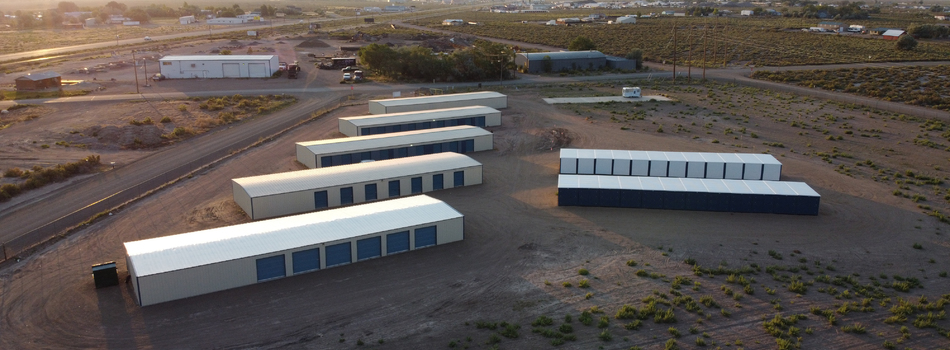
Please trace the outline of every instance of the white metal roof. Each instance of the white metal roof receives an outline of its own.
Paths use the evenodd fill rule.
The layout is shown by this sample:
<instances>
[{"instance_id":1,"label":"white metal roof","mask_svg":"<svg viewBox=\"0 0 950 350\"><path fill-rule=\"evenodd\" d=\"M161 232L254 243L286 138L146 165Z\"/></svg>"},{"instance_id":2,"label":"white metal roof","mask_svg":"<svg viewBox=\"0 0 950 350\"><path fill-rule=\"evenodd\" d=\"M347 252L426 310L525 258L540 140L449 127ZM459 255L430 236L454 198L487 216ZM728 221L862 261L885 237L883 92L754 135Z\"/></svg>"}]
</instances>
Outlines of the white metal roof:
<instances>
[{"instance_id":1,"label":"white metal roof","mask_svg":"<svg viewBox=\"0 0 950 350\"><path fill-rule=\"evenodd\" d=\"M354 164L287 172L233 179L232 181L242 187L248 194L252 198L357 183L376 181L393 178L477 166L482 164L467 156L452 152L440 153Z\"/></svg>"},{"instance_id":2,"label":"white metal roof","mask_svg":"<svg viewBox=\"0 0 950 350\"><path fill-rule=\"evenodd\" d=\"M748 194L769 195L781 195L815 197L821 196L805 183L801 182L746 180L734 180L687 178L668 178L625 176L593 175L571 175L563 174L558 176L558 188L581 189L618 189L629 190L670 191L683 192Z\"/></svg>"},{"instance_id":3,"label":"white metal roof","mask_svg":"<svg viewBox=\"0 0 950 350\"><path fill-rule=\"evenodd\" d=\"M413 97L378 100L372 100L369 102L376 102L386 107L412 105L427 103L434 103L471 100L502 97L506 97L506 95L496 92L488 91L482 91L479 92L451 94Z\"/></svg>"},{"instance_id":4,"label":"white metal roof","mask_svg":"<svg viewBox=\"0 0 950 350\"><path fill-rule=\"evenodd\" d=\"M333 154L386 148L388 147L418 143L431 143L436 141L468 138L491 135L487 130L473 126L463 125L451 127L438 128L392 133L314 141L300 142L296 144L305 147L317 154Z\"/></svg>"},{"instance_id":5,"label":"white metal roof","mask_svg":"<svg viewBox=\"0 0 950 350\"><path fill-rule=\"evenodd\" d=\"M881 35L886 36L900 36L906 33L904 32L906 31L895 29L891 29L889 30L888 30Z\"/></svg>"},{"instance_id":6,"label":"white metal roof","mask_svg":"<svg viewBox=\"0 0 950 350\"><path fill-rule=\"evenodd\" d=\"M61 74L51 71L46 72L28 73L15 79L16 80L27 80L36 81L45 79L61 77Z\"/></svg>"},{"instance_id":7,"label":"white metal roof","mask_svg":"<svg viewBox=\"0 0 950 350\"><path fill-rule=\"evenodd\" d=\"M249 61L247 60L256 61L260 60L267 61L273 59L275 55L169 55L160 59L160 61Z\"/></svg>"},{"instance_id":8,"label":"white metal roof","mask_svg":"<svg viewBox=\"0 0 950 350\"><path fill-rule=\"evenodd\" d=\"M436 120L474 116L483 116L488 114L501 113L496 109L484 106L470 106L464 107L418 111L360 116L338 118L341 120L345 120L359 127L405 123L413 122L432 121Z\"/></svg>"},{"instance_id":9,"label":"white metal roof","mask_svg":"<svg viewBox=\"0 0 950 350\"><path fill-rule=\"evenodd\" d=\"M337 241L374 233L462 217L460 213L445 203L425 195L420 195L280 218L125 243L127 253L136 273L140 277L255 256L301 247Z\"/></svg>"}]
</instances>

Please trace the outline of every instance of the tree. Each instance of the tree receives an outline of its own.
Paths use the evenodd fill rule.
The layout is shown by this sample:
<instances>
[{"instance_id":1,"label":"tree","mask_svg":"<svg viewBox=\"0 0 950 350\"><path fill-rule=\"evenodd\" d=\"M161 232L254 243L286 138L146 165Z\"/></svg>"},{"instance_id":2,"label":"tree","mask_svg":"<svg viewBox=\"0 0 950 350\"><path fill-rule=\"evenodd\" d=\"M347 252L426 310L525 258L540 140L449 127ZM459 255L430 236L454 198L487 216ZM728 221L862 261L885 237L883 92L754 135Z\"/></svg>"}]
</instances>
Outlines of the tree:
<instances>
[{"instance_id":1,"label":"tree","mask_svg":"<svg viewBox=\"0 0 950 350\"><path fill-rule=\"evenodd\" d=\"M643 61L643 51L640 49L632 49L626 56L626 58L632 60L636 60L636 66L637 70L642 69Z\"/></svg>"},{"instance_id":2,"label":"tree","mask_svg":"<svg viewBox=\"0 0 950 350\"><path fill-rule=\"evenodd\" d=\"M133 20L134 21L138 21L142 23L149 23L150 17L146 11L140 8L135 8L125 12L125 16Z\"/></svg>"},{"instance_id":3,"label":"tree","mask_svg":"<svg viewBox=\"0 0 950 350\"><path fill-rule=\"evenodd\" d=\"M72 12L76 12L80 10L78 6L73 2L62 1L64 2L59 2L57 8L58 9L60 13Z\"/></svg>"},{"instance_id":4,"label":"tree","mask_svg":"<svg viewBox=\"0 0 950 350\"><path fill-rule=\"evenodd\" d=\"M113 1L108 2L105 6L110 12L111 13L115 14L119 14L123 13L128 9L127 5Z\"/></svg>"},{"instance_id":5,"label":"tree","mask_svg":"<svg viewBox=\"0 0 950 350\"><path fill-rule=\"evenodd\" d=\"M547 55L545 55L542 60L542 71L546 73L550 73L553 69L553 63L551 57Z\"/></svg>"},{"instance_id":6,"label":"tree","mask_svg":"<svg viewBox=\"0 0 950 350\"><path fill-rule=\"evenodd\" d=\"M938 13L944 11L944 9L943 7L939 5L936 5L930 8L931 13L932 12Z\"/></svg>"},{"instance_id":7,"label":"tree","mask_svg":"<svg viewBox=\"0 0 950 350\"><path fill-rule=\"evenodd\" d=\"M909 51L914 49L918 45L918 41L910 35L903 35L897 40L896 44L896 48L899 50Z\"/></svg>"},{"instance_id":8,"label":"tree","mask_svg":"<svg viewBox=\"0 0 950 350\"><path fill-rule=\"evenodd\" d=\"M586 37L582 36L578 36L569 43L568 48L569 51L579 51L596 50L597 48L595 43L590 39Z\"/></svg>"}]
</instances>

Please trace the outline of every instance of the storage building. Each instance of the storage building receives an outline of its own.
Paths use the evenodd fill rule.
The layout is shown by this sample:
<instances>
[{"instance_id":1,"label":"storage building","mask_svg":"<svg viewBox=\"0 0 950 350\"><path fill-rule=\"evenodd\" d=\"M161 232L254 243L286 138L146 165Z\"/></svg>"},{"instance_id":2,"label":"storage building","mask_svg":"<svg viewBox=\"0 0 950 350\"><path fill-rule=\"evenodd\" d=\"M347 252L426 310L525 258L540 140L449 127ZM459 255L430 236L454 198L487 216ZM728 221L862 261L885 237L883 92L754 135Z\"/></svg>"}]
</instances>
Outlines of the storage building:
<instances>
[{"instance_id":1,"label":"storage building","mask_svg":"<svg viewBox=\"0 0 950 350\"><path fill-rule=\"evenodd\" d=\"M803 182L790 182L745 180L638 177L630 176L579 175L558 175L558 206L590 206L682 210L763 213L806 215L818 215L820 195Z\"/></svg>"},{"instance_id":2,"label":"storage building","mask_svg":"<svg viewBox=\"0 0 950 350\"><path fill-rule=\"evenodd\" d=\"M385 114L428 110L476 106L483 106L498 109L503 109L508 107L506 95L500 93L488 91L477 92L426 96L388 99L382 100L370 100L368 104L370 114Z\"/></svg>"},{"instance_id":3,"label":"storage building","mask_svg":"<svg viewBox=\"0 0 950 350\"><path fill-rule=\"evenodd\" d=\"M49 88L60 88L62 79L60 74L55 72L29 73L26 75L15 78L16 91L22 91L43 90Z\"/></svg>"},{"instance_id":4,"label":"storage building","mask_svg":"<svg viewBox=\"0 0 950 350\"><path fill-rule=\"evenodd\" d=\"M782 164L774 156L766 154L671 152L607 150L591 150L566 148L560 150L560 174L584 174L666 177L760 180L779 181L781 177Z\"/></svg>"},{"instance_id":5,"label":"storage building","mask_svg":"<svg viewBox=\"0 0 950 350\"><path fill-rule=\"evenodd\" d=\"M280 173L232 179L234 201L254 220L302 213L332 207L458 187L482 184L482 164L462 154L447 152L412 157Z\"/></svg>"},{"instance_id":6,"label":"storage building","mask_svg":"<svg viewBox=\"0 0 950 350\"><path fill-rule=\"evenodd\" d=\"M906 33L905 31L897 29L892 29L885 31L882 35L885 40L897 40Z\"/></svg>"},{"instance_id":7,"label":"storage building","mask_svg":"<svg viewBox=\"0 0 950 350\"><path fill-rule=\"evenodd\" d=\"M599 51L589 50L591 51L574 51L552 52L528 53L517 53L515 60L515 64L520 67L524 67L525 72L534 74L546 72L556 72L574 70L597 70L602 68L607 65L607 56Z\"/></svg>"},{"instance_id":8,"label":"storage building","mask_svg":"<svg viewBox=\"0 0 950 350\"><path fill-rule=\"evenodd\" d=\"M348 136L361 136L448 127L462 125L468 125L480 127L495 126L501 125L501 112L493 108L484 106L472 106L452 108L426 110L339 118L338 123L340 132Z\"/></svg>"},{"instance_id":9,"label":"storage building","mask_svg":"<svg viewBox=\"0 0 950 350\"><path fill-rule=\"evenodd\" d=\"M310 168L318 168L364 162L368 160L376 161L397 158L397 155L412 156L446 152L466 153L484 151L493 149L493 134L479 127L463 125L459 126L366 136L362 136L296 143L297 160Z\"/></svg>"},{"instance_id":10,"label":"storage building","mask_svg":"<svg viewBox=\"0 0 950 350\"><path fill-rule=\"evenodd\" d=\"M160 59L160 73L168 79L211 78L269 78L279 69L278 59L276 55L195 55L193 56L167 56Z\"/></svg>"},{"instance_id":11,"label":"storage building","mask_svg":"<svg viewBox=\"0 0 950 350\"><path fill-rule=\"evenodd\" d=\"M210 293L412 250L459 241L464 238L463 215L445 203L424 195L257 222L124 243L127 253L127 264L137 302L144 306Z\"/></svg>"}]
</instances>

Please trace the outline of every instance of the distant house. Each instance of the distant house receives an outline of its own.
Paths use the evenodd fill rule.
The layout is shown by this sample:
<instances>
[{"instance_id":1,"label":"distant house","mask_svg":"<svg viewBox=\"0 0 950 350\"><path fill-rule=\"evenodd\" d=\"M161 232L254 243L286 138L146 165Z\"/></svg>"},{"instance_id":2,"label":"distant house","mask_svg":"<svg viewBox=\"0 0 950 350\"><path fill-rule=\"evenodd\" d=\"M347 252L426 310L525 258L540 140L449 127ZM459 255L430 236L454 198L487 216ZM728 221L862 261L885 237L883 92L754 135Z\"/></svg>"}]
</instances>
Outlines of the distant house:
<instances>
[{"instance_id":1,"label":"distant house","mask_svg":"<svg viewBox=\"0 0 950 350\"><path fill-rule=\"evenodd\" d=\"M247 20L241 18L227 17L223 17L219 18L214 18L206 20L206 24L212 25L216 25L221 24L221 25L236 24L242 24L247 22Z\"/></svg>"},{"instance_id":2,"label":"distant house","mask_svg":"<svg viewBox=\"0 0 950 350\"><path fill-rule=\"evenodd\" d=\"M823 21L818 24L818 27L825 29L829 31L838 32L843 32L847 27L844 23L838 22L827 21Z\"/></svg>"},{"instance_id":3,"label":"distant house","mask_svg":"<svg viewBox=\"0 0 950 350\"><path fill-rule=\"evenodd\" d=\"M891 29L889 28L874 28L869 31L869 34L874 35L881 35L887 31Z\"/></svg>"},{"instance_id":4,"label":"distant house","mask_svg":"<svg viewBox=\"0 0 950 350\"><path fill-rule=\"evenodd\" d=\"M126 17L119 15L111 15L109 19L109 23L112 24L122 24L122 23L127 21L131 21L131 18Z\"/></svg>"},{"instance_id":5,"label":"distant house","mask_svg":"<svg viewBox=\"0 0 950 350\"><path fill-rule=\"evenodd\" d=\"M740 16L750 16L754 15L754 11L750 10L742 10L740 14L742 15Z\"/></svg>"},{"instance_id":6,"label":"distant house","mask_svg":"<svg viewBox=\"0 0 950 350\"><path fill-rule=\"evenodd\" d=\"M594 70L601 69L607 65L607 56L598 51L590 50L592 51L573 51L551 52L527 53L518 53L515 58L515 64L519 66L524 67L524 71L528 73L541 73L546 71L555 72L574 70Z\"/></svg>"},{"instance_id":7,"label":"distant house","mask_svg":"<svg viewBox=\"0 0 950 350\"><path fill-rule=\"evenodd\" d=\"M179 20L180 24L185 25L198 22L194 16L183 16L179 18Z\"/></svg>"},{"instance_id":8,"label":"distant house","mask_svg":"<svg viewBox=\"0 0 950 350\"><path fill-rule=\"evenodd\" d=\"M885 40L898 40L898 38L907 33L903 30L896 29L892 29L883 33L882 35Z\"/></svg>"},{"instance_id":9,"label":"distant house","mask_svg":"<svg viewBox=\"0 0 950 350\"><path fill-rule=\"evenodd\" d=\"M28 74L15 79L16 89L18 91L26 91L41 90L49 88L57 88L61 87L61 75L55 72L32 73L28 73Z\"/></svg>"},{"instance_id":10,"label":"distant house","mask_svg":"<svg viewBox=\"0 0 950 350\"><path fill-rule=\"evenodd\" d=\"M447 26L458 26L463 25L465 24L464 20L460 19L447 19L443 20L442 25Z\"/></svg>"},{"instance_id":11,"label":"distant house","mask_svg":"<svg viewBox=\"0 0 950 350\"><path fill-rule=\"evenodd\" d=\"M581 23L581 19L577 18L559 18L556 20L556 24L561 25L567 25Z\"/></svg>"},{"instance_id":12,"label":"distant house","mask_svg":"<svg viewBox=\"0 0 950 350\"><path fill-rule=\"evenodd\" d=\"M948 17L944 15L937 15L933 17L936 19L939 20L947 20Z\"/></svg>"},{"instance_id":13,"label":"distant house","mask_svg":"<svg viewBox=\"0 0 950 350\"><path fill-rule=\"evenodd\" d=\"M613 24L635 24L637 19L635 15L624 15L626 16L618 17L615 21L614 19Z\"/></svg>"},{"instance_id":14,"label":"distant house","mask_svg":"<svg viewBox=\"0 0 950 350\"><path fill-rule=\"evenodd\" d=\"M408 7L404 6L385 6L383 10L385 12L403 12L408 10Z\"/></svg>"}]
</instances>

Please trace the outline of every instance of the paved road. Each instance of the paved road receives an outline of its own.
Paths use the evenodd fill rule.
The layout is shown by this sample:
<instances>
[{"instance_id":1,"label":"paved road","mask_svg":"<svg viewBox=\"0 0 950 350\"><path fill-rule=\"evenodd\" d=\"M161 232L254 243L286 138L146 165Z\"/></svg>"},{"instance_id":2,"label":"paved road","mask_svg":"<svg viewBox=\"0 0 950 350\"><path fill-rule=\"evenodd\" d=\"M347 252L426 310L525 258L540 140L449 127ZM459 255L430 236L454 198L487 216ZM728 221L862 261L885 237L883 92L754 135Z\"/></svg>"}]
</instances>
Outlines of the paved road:
<instances>
[{"instance_id":1,"label":"paved road","mask_svg":"<svg viewBox=\"0 0 950 350\"><path fill-rule=\"evenodd\" d=\"M130 164L94 176L32 201L0 213L0 242L6 242L7 251L15 252L45 239L98 213L116 206L237 150L241 149L261 139L272 135L310 117L312 112L326 106L335 105L345 93L329 93L318 99L307 100L271 115L255 119L245 123L180 143ZM19 241L13 238L23 236Z\"/></svg>"}]
</instances>

